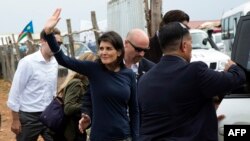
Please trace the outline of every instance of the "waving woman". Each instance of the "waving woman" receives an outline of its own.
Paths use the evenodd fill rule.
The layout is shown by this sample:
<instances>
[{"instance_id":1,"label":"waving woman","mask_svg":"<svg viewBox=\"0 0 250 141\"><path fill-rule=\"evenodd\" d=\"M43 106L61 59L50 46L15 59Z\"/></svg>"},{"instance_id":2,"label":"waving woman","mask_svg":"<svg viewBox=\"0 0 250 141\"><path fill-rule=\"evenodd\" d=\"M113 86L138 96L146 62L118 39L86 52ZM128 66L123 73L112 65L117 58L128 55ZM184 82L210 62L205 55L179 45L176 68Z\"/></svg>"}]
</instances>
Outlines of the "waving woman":
<instances>
[{"instance_id":1,"label":"waving woman","mask_svg":"<svg viewBox=\"0 0 250 141\"><path fill-rule=\"evenodd\" d=\"M131 70L126 68L123 62L124 50L122 38L114 31L107 32L100 36L98 40L99 48L97 53L98 57L97 62L85 61L80 61L65 55L58 46L52 32L58 22L59 22L60 18L61 9L57 9L47 22L44 29L46 33L46 39L58 63L63 66L84 75L88 77L90 84L90 88L92 96L93 112L91 124L91 129L90 140L95 141L99 140L106 141L136 140L138 133L139 120L138 107L136 92L136 80L135 75Z\"/></svg>"}]
</instances>

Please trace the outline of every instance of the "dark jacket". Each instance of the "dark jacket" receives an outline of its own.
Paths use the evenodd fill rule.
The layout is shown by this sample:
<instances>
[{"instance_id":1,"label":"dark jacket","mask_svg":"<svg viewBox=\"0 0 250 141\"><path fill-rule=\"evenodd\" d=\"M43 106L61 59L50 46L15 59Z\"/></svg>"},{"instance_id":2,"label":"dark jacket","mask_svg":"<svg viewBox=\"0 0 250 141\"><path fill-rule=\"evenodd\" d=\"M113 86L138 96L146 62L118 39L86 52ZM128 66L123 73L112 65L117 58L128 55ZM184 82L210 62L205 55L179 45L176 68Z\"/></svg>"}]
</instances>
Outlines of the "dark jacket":
<instances>
[{"instance_id":1,"label":"dark jacket","mask_svg":"<svg viewBox=\"0 0 250 141\"><path fill-rule=\"evenodd\" d=\"M154 63L149 60L145 58L142 58L139 63L138 71L137 78L137 82L139 80L142 75L152 68L155 64L156 63Z\"/></svg>"},{"instance_id":2,"label":"dark jacket","mask_svg":"<svg viewBox=\"0 0 250 141\"><path fill-rule=\"evenodd\" d=\"M157 34L155 34L151 39L150 37L150 42L149 47L150 45L150 50L145 53L144 57L151 61L155 63L158 63L160 60L163 54L163 53L160 46Z\"/></svg>"},{"instance_id":3,"label":"dark jacket","mask_svg":"<svg viewBox=\"0 0 250 141\"><path fill-rule=\"evenodd\" d=\"M212 98L217 94L224 93L236 88L244 84L246 78L243 70L239 67L235 65L231 66L228 72L217 72L211 69L203 62L196 62L188 63L183 58L168 55L163 57L160 62L140 78L138 85L138 99L140 115L140 134L139 141L208 141L218 141L218 130L216 113Z\"/></svg>"},{"instance_id":4,"label":"dark jacket","mask_svg":"<svg viewBox=\"0 0 250 141\"><path fill-rule=\"evenodd\" d=\"M82 81L79 79L75 78L71 80L70 80L67 85L64 89L63 99L64 101L64 110L65 114L67 117L67 121L66 126L64 131L64 135L67 140L68 141L74 141L80 138L83 140L86 140L86 132L85 134L81 134L78 129L78 123L81 117L81 113L82 99L83 96L86 92L88 81Z\"/></svg>"}]
</instances>

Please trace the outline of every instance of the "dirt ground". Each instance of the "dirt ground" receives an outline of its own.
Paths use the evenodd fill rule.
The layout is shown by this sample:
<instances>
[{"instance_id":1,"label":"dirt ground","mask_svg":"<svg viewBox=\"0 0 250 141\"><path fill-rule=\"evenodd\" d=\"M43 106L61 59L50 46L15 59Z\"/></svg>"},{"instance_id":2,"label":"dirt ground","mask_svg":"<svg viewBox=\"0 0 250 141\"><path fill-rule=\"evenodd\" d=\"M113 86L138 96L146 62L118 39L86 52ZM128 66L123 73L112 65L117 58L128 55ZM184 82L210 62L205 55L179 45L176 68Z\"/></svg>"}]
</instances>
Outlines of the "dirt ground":
<instances>
[{"instance_id":1,"label":"dirt ground","mask_svg":"<svg viewBox=\"0 0 250 141\"><path fill-rule=\"evenodd\" d=\"M0 127L0 141L15 141L15 134L11 132L10 127L11 129L11 121L12 123L11 113L8 107L7 106L6 101L7 103L8 94L11 84L9 82L5 81L4 80L0 78L0 112L1 116ZM58 81L58 85L59 85L63 82L64 78L65 77L59 77ZM41 137L37 140L39 141L43 141L43 139Z\"/></svg>"},{"instance_id":2,"label":"dirt ground","mask_svg":"<svg viewBox=\"0 0 250 141\"><path fill-rule=\"evenodd\" d=\"M6 103L8 95L8 94L10 87L10 83L7 82L0 79L0 112L1 116L0 137L0 141L15 141L15 137L14 133L12 133L10 129L11 125L11 115L10 111L7 107Z\"/></svg>"}]
</instances>

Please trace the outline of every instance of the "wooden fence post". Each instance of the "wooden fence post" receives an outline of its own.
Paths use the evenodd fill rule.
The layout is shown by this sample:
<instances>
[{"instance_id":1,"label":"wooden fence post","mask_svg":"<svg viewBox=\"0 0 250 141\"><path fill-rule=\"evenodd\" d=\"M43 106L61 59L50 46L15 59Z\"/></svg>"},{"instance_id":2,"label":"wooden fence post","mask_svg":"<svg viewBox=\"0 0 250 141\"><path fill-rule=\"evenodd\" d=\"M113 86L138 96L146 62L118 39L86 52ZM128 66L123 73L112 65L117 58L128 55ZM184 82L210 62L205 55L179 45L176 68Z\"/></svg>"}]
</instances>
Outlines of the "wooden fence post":
<instances>
[{"instance_id":1,"label":"wooden fence post","mask_svg":"<svg viewBox=\"0 0 250 141\"><path fill-rule=\"evenodd\" d=\"M16 62L15 58L14 49L14 44L11 40L10 36L8 36L9 41L10 45L9 44L10 56L10 70L11 68L10 73L10 80L12 81L16 68L15 62Z\"/></svg>"},{"instance_id":2,"label":"wooden fence post","mask_svg":"<svg viewBox=\"0 0 250 141\"><path fill-rule=\"evenodd\" d=\"M28 49L27 54L27 55L31 54L35 52L35 49L32 43L32 41L28 40L25 42Z\"/></svg>"},{"instance_id":3,"label":"wooden fence post","mask_svg":"<svg viewBox=\"0 0 250 141\"><path fill-rule=\"evenodd\" d=\"M144 10L146 22L148 36L151 37L151 25L150 20L151 22L151 18L150 15L151 17L148 3L148 0L144 0Z\"/></svg>"},{"instance_id":4,"label":"wooden fence post","mask_svg":"<svg viewBox=\"0 0 250 141\"><path fill-rule=\"evenodd\" d=\"M159 25L161 21L162 16L161 18L162 4L162 0L151 0L151 5L150 3L151 11L151 17L150 15L151 19L151 28L150 37L152 37L159 28Z\"/></svg>"},{"instance_id":5,"label":"wooden fence post","mask_svg":"<svg viewBox=\"0 0 250 141\"><path fill-rule=\"evenodd\" d=\"M7 37L4 39L6 39L6 43L7 43L4 48L5 53L3 57L4 57L5 62L4 66L5 64L6 72L7 80L9 81L13 80L11 78L11 69L10 65L11 67L10 62L10 56L9 58L10 54L10 51L8 45L9 47L9 41Z\"/></svg>"},{"instance_id":6,"label":"wooden fence post","mask_svg":"<svg viewBox=\"0 0 250 141\"><path fill-rule=\"evenodd\" d=\"M3 46L4 46L4 41L3 37L1 37L1 41Z\"/></svg>"},{"instance_id":7,"label":"wooden fence post","mask_svg":"<svg viewBox=\"0 0 250 141\"><path fill-rule=\"evenodd\" d=\"M96 42L96 46L98 47L98 43L99 33L98 34L99 28L97 23L95 11L91 11L91 16L92 24L94 31L95 38Z\"/></svg>"},{"instance_id":8,"label":"wooden fence post","mask_svg":"<svg viewBox=\"0 0 250 141\"><path fill-rule=\"evenodd\" d=\"M3 79L6 80L7 80L7 71L5 57L6 56L5 53L6 55L4 44L4 39L1 37L2 44L0 58L1 56L1 63L2 69Z\"/></svg>"},{"instance_id":9,"label":"wooden fence post","mask_svg":"<svg viewBox=\"0 0 250 141\"><path fill-rule=\"evenodd\" d=\"M36 48L33 43L34 43L33 37L32 36L30 32L27 33L28 41L27 39L26 44L28 48L27 56L29 54L30 54L34 53L36 50Z\"/></svg>"},{"instance_id":10,"label":"wooden fence post","mask_svg":"<svg viewBox=\"0 0 250 141\"><path fill-rule=\"evenodd\" d=\"M18 44L17 44L13 33L12 35L13 45L15 49L17 54L16 55L17 61L19 61L21 59L20 52Z\"/></svg>"},{"instance_id":11,"label":"wooden fence post","mask_svg":"<svg viewBox=\"0 0 250 141\"><path fill-rule=\"evenodd\" d=\"M33 40L33 38L31 33L29 32L27 32L27 34L28 40L34 41Z\"/></svg>"},{"instance_id":12,"label":"wooden fence post","mask_svg":"<svg viewBox=\"0 0 250 141\"><path fill-rule=\"evenodd\" d=\"M6 76L6 70L5 66L4 53L4 47L2 46L0 46L0 58L1 68L1 72L4 79L5 81L7 77Z\"/></svg>"},{"instance_id":13,"label":"wooden fence post","mask_svg":"<svg viewBox=\"0 0 250 141\"><path fill-rule=\"evenodd\" d=\"M69 41L70 51L71 57L75 58L74 46L74 42L72 32L71 23L70 19L66 19L67 24L68 34Z\"/></svg>"}]
</instances>

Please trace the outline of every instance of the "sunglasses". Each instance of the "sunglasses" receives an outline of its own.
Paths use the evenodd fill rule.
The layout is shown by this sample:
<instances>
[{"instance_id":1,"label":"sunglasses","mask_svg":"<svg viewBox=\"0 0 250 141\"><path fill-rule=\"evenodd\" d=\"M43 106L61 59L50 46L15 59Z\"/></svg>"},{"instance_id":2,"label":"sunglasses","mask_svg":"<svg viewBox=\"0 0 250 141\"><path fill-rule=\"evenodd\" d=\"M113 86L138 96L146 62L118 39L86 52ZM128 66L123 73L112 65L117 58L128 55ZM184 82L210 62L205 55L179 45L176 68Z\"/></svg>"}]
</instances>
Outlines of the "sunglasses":
<instances>
[{"instance_id":1,"label":"sunglasses","mask_svg":"<svg viewBox=\"0 0 250 141\"><path fill-rule=\"evenodd\" d=\"M136 52L143 52L141 51L146 52L151 48L146 48L138 47L133 44L128 40L126 41L134 48Z\"/></svg>"}]
</instances>

